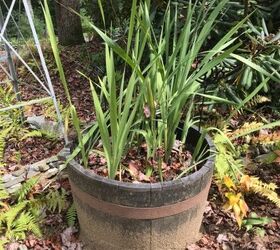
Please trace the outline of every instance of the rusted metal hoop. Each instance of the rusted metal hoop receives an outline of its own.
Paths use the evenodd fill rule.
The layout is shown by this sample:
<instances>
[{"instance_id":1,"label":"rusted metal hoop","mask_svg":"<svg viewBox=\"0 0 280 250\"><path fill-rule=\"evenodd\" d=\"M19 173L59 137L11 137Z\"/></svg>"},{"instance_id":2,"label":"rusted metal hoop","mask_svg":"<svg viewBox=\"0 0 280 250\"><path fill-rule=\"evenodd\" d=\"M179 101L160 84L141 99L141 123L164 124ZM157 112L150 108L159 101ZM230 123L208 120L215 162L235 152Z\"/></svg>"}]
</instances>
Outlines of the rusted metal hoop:
<instances>
[{"instance_id":1,"label":"rusted metal hoop","mask_svg":"<svg viewBox=\"0 0 280 250\"><path fill-rule=\"evenodd\" d=\"M170 216L178 214L183 212L191 208L202 204L200 203L207 199L208 193L210 186L211 182L209 182L205 188L200 192L196 195L190 198L180 202L174 204L166 205L158 207L141 207L143 208L125 206L104 201L96 198L86 193L79 188L72 182L71 183L72 193L76 199L96 210L112 215L132 219L139 219L143 220L148 219L156 219Z\"/></svg>"}]
</instances>

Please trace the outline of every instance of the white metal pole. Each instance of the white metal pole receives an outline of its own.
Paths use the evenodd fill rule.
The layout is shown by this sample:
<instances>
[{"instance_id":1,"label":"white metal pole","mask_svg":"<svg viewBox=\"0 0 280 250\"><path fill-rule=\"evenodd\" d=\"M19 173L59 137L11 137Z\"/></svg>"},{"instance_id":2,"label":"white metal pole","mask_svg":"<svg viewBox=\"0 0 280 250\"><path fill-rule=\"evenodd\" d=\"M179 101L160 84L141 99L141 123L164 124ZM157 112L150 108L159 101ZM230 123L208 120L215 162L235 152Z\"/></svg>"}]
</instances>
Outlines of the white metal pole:
<instances>
[{"instance_id":1,"label":"white metal pole","mask_svg":"<svg viewBox=\"0 0 280 250\"><path fill-rule=\"evenodd\" d=\"M10 6L5 20L2 27L1 28L1 35L3 35L5 31L10 18L15 4L16 2L16 0L13 0L13 1Z\"/></svg>"},{"instance_id":2,"label":"white metal pole","mask_svg":"<svg viewBox=\"0 0 280 250\"><path fill-rule=\"evenodd\" d=\"M54 105L57 115L60 128L63 133L65 142L67 145L68 141L68 138L64 128L61 114L59 108L56 96L53 87L49 73L41 47L37 33L35 27L32 16L27 0L23 0L23 2L25 10L32 32L35 44L39 55L43 70L45 74L49 90L50 90L51 95Z\"/></svg>"},{"instance_id":3,"label":"white metal pole","mask_svg":"<svg viewBox=\"0 0 280 250\"><path fill-rule=\"evenodd\" d=\"M18 80L16 71L14 63L12 59L11 52L9 47L5 42L4 45L7 57L7 62L9 69L10 74L8 74L9 78L11 79L14 91L16 95L17 101L21 102L21 96L19 92L18 84ZM4 18L1 7L0 5L0 27L4 33L1 35L6 36L5 28L4 25L5 25L4 20ZM8 20L8 19L9 18L5 19ZM2 64L1 67L2 69Z\"/></svg>"},{"instance_id":4,"label":"white metal pole","mask_svg":"<svg viewBox=\"0 0 280 250\"><path fill-rule=\"evenodd\" d=\"M39 78L33 71L20 55L18 53L8 41L5 37L0 34L0 41L3 40L3 41L17 57L29 71L40 84L45 90L49 95L51 95L50 91Z\"/></svg>"}]
</instances>

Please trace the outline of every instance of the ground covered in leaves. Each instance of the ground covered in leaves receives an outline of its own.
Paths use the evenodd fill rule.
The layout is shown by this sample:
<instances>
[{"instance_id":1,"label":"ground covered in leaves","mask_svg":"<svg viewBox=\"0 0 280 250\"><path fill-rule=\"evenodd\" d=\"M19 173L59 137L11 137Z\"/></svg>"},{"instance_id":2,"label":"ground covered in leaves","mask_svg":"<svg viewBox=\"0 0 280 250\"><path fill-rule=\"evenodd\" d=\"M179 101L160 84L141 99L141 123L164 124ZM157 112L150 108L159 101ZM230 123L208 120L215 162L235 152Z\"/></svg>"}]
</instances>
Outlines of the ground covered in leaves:
<instances>
[{"instance_id":1,"label":"ground covered in leaves","mask_svg":"<svg viewBox=\"0 0 280 250\"><path fill-rule=\"evenodd\" d=\"M88 122L94 118L93 108L89 85L89 80L84 77L83 74L90 78L95 79L97 75L102 73L104 70L102 63L99 59L102 46L100 42L93 40L95 41L79 46L73 46L69 48L64 48L61 54L64 70L73 104L74 104L80 117L83 121ZM26 101L48 96L46 92L28 71L26 68L19 63L20 67L19 82L20 80L20 89L22 94L22 98ZM61 85L52 53L50 45L46 45L44 48L44 53L51 77L53 87L59 102L65 107L67 106L68 102L64 89ZM41 115L45 113L45 108L43 104L32 105L29 111L29 115ZM44 80L42 73L36 66L33 70ZM34 59L27 56L26 60L32 64Z\"/></svg>"},{"instance_id":2,"label":"ground covered in leaves","mask_svg":"<svg viewBox=\"0 0 280 250\"><path fill-rule=\"evenodd\" d=\"M57 154L63 147L64 144L62 140L56 140L52 141L45 138L38 138L28 138L22 141L10 141L6 147L4 159L7 165L12 168L16 165L24 165L34 163L39 161Z\"/></svg>"},{"instance_id":3,"label":"ground covered in leaves","mask_svg":"<svg viewBox=\"0 0 280 250\"><path fill-rule=\"evenodd\" d=\"M208 204L204 216L202 230L202 237L200 241L195 244L190 245L187 249L189 250L210 249L221 249L225 250L236 249L253 249L257 250L272 249L280 249L280 209L263 198L254 194L247 195L247 203L251 211L254 211L259 216L270 217L273 221L266 226L258 225L248 232L245 228L239 229L239 228L233 216L229 213L224 211L223 208L225 201L222 200L218 190L216 184L212 183L208 199ZM278 165L278 172L276 176L279 184L280 170Z\"/></svg>"}]
</instances>

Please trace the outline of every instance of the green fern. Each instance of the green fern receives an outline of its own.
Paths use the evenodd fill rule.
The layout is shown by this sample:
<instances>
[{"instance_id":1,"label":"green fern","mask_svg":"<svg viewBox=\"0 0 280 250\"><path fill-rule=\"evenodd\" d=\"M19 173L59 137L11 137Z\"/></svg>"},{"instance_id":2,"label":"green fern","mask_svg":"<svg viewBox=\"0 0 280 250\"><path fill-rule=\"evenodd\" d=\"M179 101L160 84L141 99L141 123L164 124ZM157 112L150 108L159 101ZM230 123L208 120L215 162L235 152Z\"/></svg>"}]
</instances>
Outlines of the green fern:
<instances>
[{"instance_id":1,"label":"green fern","mask_svg":"<svg viewBox=\"0 0 280 250\"><path fill-rule=\"evenodd\" d=\"M7 227L9 229L11 227L13 222L18 215L26 206L28 202L29 201L25 201L20 203L19 203L9 208L9 209L5 214L4 220L6 221Z\"/></svg>"},{"instance_id":2,"label":"green fern","mask_svg":"<svg viewBox=\"0 0 280 250\"><path fill-rule=\"evenodd\" d=\"M274 203L280 208L280 198L276 192L277 187L278 188L276 184L272 183L270 183L268 184L263 182L256 177L255 177L253 178L252 179L251 187L253 191L253 192L257 193L266 198Z\"/></svg>"},{"instance_id":3,"label":"green fern","mask_svg":"<svg viewBox=\"0 0 280 250\"><path fill-rule=\"evenodd\" d=\"M42 211L38 209L36 210L32 209L31 204L37 201L36 199L30 200L25 199L27 194L28 194L37 182L39 180L36 178L32 178L24 184L14 197L9 196L3 185L2 180L0 180L0 196L1 200L9 199L10 203L15 203L12 205L10 205L1 201L0 205L2 206L0 214L0 234L5 235L5 239L11 240L12 239L25 239L27 232L31 232L40 237L41 233L39 227L39 215ZM4 247L4 246L7 241L3 240L0 244L0 249ZM15 196L17 198L14 200Z\"/></svg>"},{"instance_id":4,"label":"green fern","mask_svg":"<svg viewBox=\"0 0 280 250\"><path fill-rule=\"evenodd\" d=\"M5 128L7 129L0 130L0 167L3 167L5 165L3 161L4 161L4 155L6 143L7 137L11 129L12 128Z\"/></svg>"},{"instance_id":5,"label":"green fern","mask_svg":"<svg viewBox=\"0 0 280 250\"><path fill-rule=\"evenodd\" d=\"M219 186L221 191L223 191L223 185L227 188L224 195L228 192L234 196L242 195L240 193L251 191L260 195L266 198L274 203L280 208L280 199L276 192L277 186L273 183L268 184L261 181L256 177L251 177L244 174L245 167L244 162L241 158L239 153L225 133L219 131L219 133L215 135L214 140L215 145L217 150L215 164L215 174L216 180ZM236 219L241 223L242 217L235 215ZM240 128L237 133L243 133ZM237 132L235 131L232 133L226 133L230 135ZM245 199L243 202L246 204ZM247 125L246 129L249 127ZM245 212L244 216L247 214Z\"/></svg>"},{"instance_id":6,"label":"green fern","mask_svg":"<svg viewBox=\"0 0 280 250\"><path fill-rule=\"evenodd\" d=\"M7 199L8 197L9 199L9 195L8 193L4 187L2 179L0 177L0 202L3 200Z\"/></svg>"},{"instance_id":7,"label":"green fern","mask_svg":"<svg viewBox=\"0 0 280 250\"><path fill-rule=\"evenodd\" d=\"M50 191L46 197L47 204L47 208L51 211L53 212L57 210L60 213L64 208L65 210L66 204L66 191L63 189L61 189L61 194L58 190L52 191Z\"/></svg>"},{"instance_id":8,"label":"green fern","mask_svg":"<svg viewBox=\"0 0 280 250\"><path fill-rule=\"evenodd\" d=\"M23 129L22 131L20 130L21 126L21 111L18 109L12 109L12 110L0 112L0 167L4 165L3 161L6 143L11 136L12 134L17 135L19 133L23 132ZM8 107L9 106L13 105L16 99L16 97L14 93L13 94L13 89L11 84L7 84L4 88L0 84L0 108Z\"/></svg>"},{"instance_id":9,"label":"green fern","mask_svg":"<svg viewBox=\"0 0 280 250\"><path fill-rule=\"evenodd\" d=\"M10 242L5 238L0 238L0 250L4 250L6 248L4 248L6 243Z\"/></svg>"},{"instance_id":10,"label":"green fern","mask_svg":"<svg viewBox=\"0 0 280 250\"><path fill-rule=\"evenodd\" d=\"M0 127L5 128L10 127L10 125L17 125L21 124L21 110L19 109L10 109L12 110L5 111L1 111L0 116L1 117L0 122ZM11 83L7 83L4 87L0 85L0 108L8 107L14 105L16 101L16 96L13 92L13 88Z\"/></svg>"},{"instance_id":11,"label":"green fern","mask_svg":"<svg viewBox=\"0 0 280 250\"><path fill-rule=\"evenodd\" d=\"M0 250L3 249L6 243L12 240L24 240L28 233L32 233L38 237L41 237L40 222L43 217L42 211L48 210L52 212L56 211L60 212L66 208L67 200L67 193L64 189L51 191L47 194L43 193L36 196L27 196L38 181L38 177L33 177L24 183L14 196L9 196L3 185L1 178L0 179L0 234L5 237L0 239ZM67 219L70 224L75 223L76 215L74 206L70 206L67 212Z\"/></svg>"},{"instance_id":12,"label":"green fern","mask_svg":"<svg viewBox=\"0 0 280 250\"><path fill-rule=\"evenodd\" d=\"M57 140L58 138L58 126L50 127L46 126L48 127L42 128L40 128L39 131L42 135L42 137L44 137L48 139L49 140Z\"/></svg>"},{"instance_id":13,"label":"green fern","mask_svg":"<svg viewBox=\"0 0 280 250\"><path fill-rule=\"evenodd\" d=\"M74 205L74 203L72 203L70 207L68 209L66 214L67 222L68 226L73 226L75 223L77 218L77 214L76 209Z\"/></svg>"},{"instance_id":14,"label":"green fern","mask_svg":"<svg viewBox=\"0 0 280 250\"><path fill-rule=\"evenodd\" d=\"M18 201L20 202L24 200L25 200L25 199L27 195L38 182L39 178L40 177L33 177L26 181L16 193L17 198L18 196Z\"/></svg>"},{"instance_id":15,"label":"green fern","mask_svg":"<svg viewBox=\"0 0 280 250\"><path fill-rule=\"evenodd\" d=\"M0 84L0 99L1 97L0 108L2 105L2 107L10 105L16 98L16 96L13 92L13 88L11 83L6 84L8 85L2 86Z\"/></svg>"},{"instance_id":16,"label":"green fern","mask_svg":"<svg viewBox=\"0 0 280 250\"><path fill-rule=\"evenodd\" d=\"M41 237L41 232L38 225L37 221L35 217L32 213L28 212L22 212L19 216L17 220L15 220L13 224L14 230L13 228L13 233L16 237L16 235L22 236L21 235L24 237L19 237L17 238L21 239L25 238L25 233L26 231L34 233L36 236Z\"/></svg>"},{"instance_id":17,"label":"green fern","mask_svg":"<svg viewBox=\"0 0 280 250\"><path fill-rule=\"evenodd\" d=\"M216 134L214 138L214 143L216 147L217 151L215 162L215 176L218 181L223 181L224 176L229 176L233 178L234 180L238 180L237 179L236 175L241 172L244 168L243 162L240 158L239 160L239 156L231 142L228 138L224 133L220 131L220 133Z\"/></svg>"},{"instance_id":18,"label":"green fern","mask_svg":"<svg viewBox=\"0 0 280 250\"><path fill-rule=\"evenodd\" d=\"M43 197L37 197L29 200L29 211L33 212L31 213L38 216L39 217L41 213L41 212L46 206L46 198L44 193Z\"/></svg>"},{"instance_id":19,"label":"green fern","mask_svg":"<svg viewBox=\"0 0 280 250\"><path fill-rule=\"evenodd\" d=\"M22 138L21 136L21 140L24 140L31 137L41 137L43 136L41 132L38 130L34 130L30 131L24 134Z\"/></svg>"},{"instance_id":20,"label":"green fern","mask_svg":"<svg viewBox=\"0 0 280 250\"><path fill-rule=\"evenodd\" d=\"M25 133L21 139L22 140L24 140L31 137L44 137L48 139L49 140L56 140L58 137L56 131L51 128L39 128L41 129L29 131Z\"/></svg>"},{"instance_id":21,"label":"green fern","mask_svg":"<svg viewBox=\"0 0 280 250\"><path fill-rule=\"evenodd\" d=\"M12 123L13 122L11 118L8 114L3 114L3 113L1 114L0 127L3 129L10 127L10 126Z\"/></svg>"},{"instance_id":22,"label":"green fern","mask_svg":"<svg viewBox=\"0 0 280 250\"><path fill-rule=\"evenodd\" d=\"M20 210L23 211L20 213L18 212L16 217L12 220L9 220L9 225L7 221L7 226L6 237L9 239L13 238L18 239L25 239L26 235L27 232L31 232L35 234L35 235L39 237L41 236L41 232L39 228L38 222L38 218L35 218L35 216L29 212L24 211Z\"/></svg>"},{"instance_id":23,"label":"green fern","mask_svg":"<svg viewBox=\"0 0 280 250\"><path fill-rule=\"evenodd\" d=\"M39 225L39 222L38 224L36 220L34 223L30 223L28 226L28 228L30 232L35 233L33 234L39 237L43 236L42 235Z\"/></svg>"}]
</instances>

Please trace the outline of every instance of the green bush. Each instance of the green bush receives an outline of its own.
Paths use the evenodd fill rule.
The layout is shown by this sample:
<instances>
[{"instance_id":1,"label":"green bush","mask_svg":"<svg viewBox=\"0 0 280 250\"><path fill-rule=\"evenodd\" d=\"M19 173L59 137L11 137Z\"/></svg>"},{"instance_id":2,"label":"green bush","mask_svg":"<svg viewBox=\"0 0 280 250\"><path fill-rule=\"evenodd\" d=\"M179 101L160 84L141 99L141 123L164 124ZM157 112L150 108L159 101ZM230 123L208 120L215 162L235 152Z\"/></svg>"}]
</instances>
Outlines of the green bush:
<instances>
[{"instance_id":1,"label":"green bush","mask_svg":"<svg viewBox=\"0 0 280 250\"><path fill-rule=\"evenodd\" d=\"M13 39L20 38L21 40L21 36L19 34L19 29L25 39L28 39L32 37L32 33L27 17L24 13L22 13L14 16L14 18L17 24L17 26L13 23L11 23L8 25L7 32L9 39ZM44 22L40 18L35 15L34 16L34 22L37 33L39 37L42 37L44 34L45 30L45 26Z\"/></svg>"}]
</instances>

